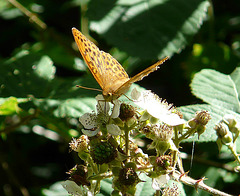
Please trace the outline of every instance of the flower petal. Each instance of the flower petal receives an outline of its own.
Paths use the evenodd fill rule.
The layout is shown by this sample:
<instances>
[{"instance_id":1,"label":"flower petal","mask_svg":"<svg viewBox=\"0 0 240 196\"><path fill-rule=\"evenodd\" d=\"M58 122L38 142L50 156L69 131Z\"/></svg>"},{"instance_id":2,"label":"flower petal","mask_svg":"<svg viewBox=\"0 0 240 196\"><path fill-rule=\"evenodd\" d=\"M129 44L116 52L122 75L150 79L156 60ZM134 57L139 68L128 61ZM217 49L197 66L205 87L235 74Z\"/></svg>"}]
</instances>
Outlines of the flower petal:
<instances>
[{"instance_id":1,"label":"flower petal","mask_svg":"<svg viewBox=\"0 0 240 196\"><path fill-rule=\"evenodd\" d=\"M109 102L108 102L104 99L103 95L97 95L96 98L97 102L98 102L96 106L97 110L97 113L103 113L108 114L109 110L110 110L110 106Z\"/></svg>"},{"instance_id":2,"label":"flower petal","mask_svg":"<svg viewBox=\"0 0 240 196\"><path fill-rule=\"evenodd\" d=\"M187 123L186 122L185 120L180 118L177 114L171 113L172 114L162 116L160 117L159 115L159 119L165 123L171 126L175 126L183 124Z\"/></svg>"},{"instance_id":3,"label":"flower petal","mask_svg":"<svg viewBox=\"0 0 240 196\"><path fill-rule=\"evenodd\" d=\"M84 126L85 129L92 129L96 127L97 127L97 120L96 122L97 117L95 113L86 113L79 118L80 123Z\"/></svg>"},{"instance_id":4,"label":"flower petal","mask_svg":"<svg viewBox=\"0 0 240 196\"><path fill-rule=\"evenodd\" d=\"M113 103L114 104L111 116L113 118L117 118L119 116L120 112L120 108L121 102L118 100L114 100Z\"/></svg>"},{"instance_id":5,"label":"flower petal","mask_svg":"<svg viewBox=\"0 0 240 196\"><path fill-rule=\"evenodd\" d=\"M153 178L152 184L152 188L155 190L162 190L160 189L166 186L166 185L170 179L170 178L168 174L164 174L166 175L162 175L156 178Z\"/></svg>"},{"instance_id":6,"label":"flower petal","mask_svg":"<svg viewBox=\"0 0 240 196\"><path fill-rule=\"evenodd\" d=\"M62 183L60 184L64 187L63 188L67 190L69 194L76 196L81 196L83 195L83 191L81 187L77 185L74 181L67 180Z\"/></svg>"},{"instance_id":7,"label":"flower petal","mask_svg":"<svg viewBox=\"0 0 240 196\"><path fill-rule=\"evenodd\" d=\"M106 125L108 132L113 135L120 135L121 134L121 130L117 125L113 124L109 124L107 125Z\"/></svg>"},{"instance_id":8,"label":"flower petal","mask_svg":"<svg viewBox=\"0 0 240 196\"><path fill-rule=\"evenodd\" d=\"M143 91L140 96L139 93L135 88L132 92L132 97L137 105L144 109L146 109L149 114L154 117L171 126L175 126L178 125L183 124L186 122L185 120L180 118L176 113L172 113L171 109L172 105L161 99L156 95L150 91Z\"/></svg>"},{"instance_id":9,"label":"flower petal","mask_svg":"<svg viewBox=\"0 0 240 196\"><path fill-rule=\"evenodd\" d=\"M82 129L82 133L90 137L95 136L100 130L98 127L96 130L92 131L93 130L88 130Z\"/></svg>"}]
</instances>

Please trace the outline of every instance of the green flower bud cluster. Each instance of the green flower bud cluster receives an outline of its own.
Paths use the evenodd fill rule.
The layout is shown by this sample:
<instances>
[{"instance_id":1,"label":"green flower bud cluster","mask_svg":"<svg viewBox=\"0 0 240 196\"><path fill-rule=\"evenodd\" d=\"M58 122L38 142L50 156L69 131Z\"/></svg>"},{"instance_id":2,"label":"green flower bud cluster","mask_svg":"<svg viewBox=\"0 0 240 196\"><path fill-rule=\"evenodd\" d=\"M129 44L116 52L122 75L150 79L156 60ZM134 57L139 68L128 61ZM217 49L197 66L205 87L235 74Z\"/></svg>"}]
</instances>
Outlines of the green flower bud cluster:
<instances>
[{"instance_id":1,"label":"green flower bud cluster","mask_svg":"<svg viewBox=\"0 0 240 196\"><path fill-rule=\"evenodd\" d=\"M99 164L108 163L114 160L117 156L117 152L116 148L114 148L110 142L106 141L101 141L99 142L98 142L92 146L91 145L90 153L95 163Z\"/></svg>"}]
</instances>

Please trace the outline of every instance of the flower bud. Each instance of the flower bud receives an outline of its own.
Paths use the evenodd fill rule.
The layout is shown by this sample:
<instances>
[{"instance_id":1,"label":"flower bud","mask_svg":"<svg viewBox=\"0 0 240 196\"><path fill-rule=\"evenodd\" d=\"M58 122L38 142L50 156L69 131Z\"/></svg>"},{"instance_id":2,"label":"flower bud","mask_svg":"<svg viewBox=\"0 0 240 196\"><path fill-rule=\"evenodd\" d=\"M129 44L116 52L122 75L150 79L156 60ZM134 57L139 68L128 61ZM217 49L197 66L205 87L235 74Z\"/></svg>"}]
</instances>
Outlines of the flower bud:
<instances>
[{"instance_id":1,"label":"flower bud","mask_svg":"<svg viewBox=\"0 0 240 196\"><path fill-rule=\"evenodd\" d=\"M233 142L233 138L231 132L230 132L228 127L225 123L221 122L219 124L214 127L215 131L216 131L219 138L223 144L228 145Z\"/></svg>"},{"instance_id":2,"label":"flower bud","mask_svg":"<svg viewBox=\"0 0 240 196\"><path fill-rule=\"evenodd\" d=\"M126 168L121 169L119 173L119 180L120 184L127 186L131 186L136 184L141 181L139 180L141 179L139 179L137 174L133 168L129 167L124 167Z\"/></svg>"},{"instance_id":3,"label":"flower bud","mask_svg":"<svg viewBox=\"0 0 240 196\"><path fill-rule=\"evenodd\" d=\"M157 157L155 161L156 162L156 166L157 166L163 169L163 170L167 170L170 166L171 168L172 162L172 157L168 155L162 155L164 156Z\"/></svg>"},{"instance_id":4,"label":"flower bud","mask_svg":"<svg viewBox=\"0 0 240 196\"><path fill-rule=\"evenodd\" d=\"M223 118L224 122L228 125L230 129L233 127L235 127L237 124L237 122L233 115L227 114L229 115L225 115Z\"/></svg>"},{"instance_id":5,"label":"flower bud","mask_svg":"<svg viewBox=\"0 0 240 196\"><path fill-rule=\"evenodd\" d=\"M87 151L88 149L88 142L89 144L88 136L84 135L80 136L77 140L74 138L73 137L70 143L69 142L70 150L76 151L74 152L78 152Z\"/></svg>"},{"instance_id":6,"label":"flower bud","mask_svg":"<svg viewBox=\"0 0 240 196\"><path fill-rule=\"evenodd\" d=\"M131 105L127 105L129 104L122 103L120 107L120 112L119 117L122 121L126 121L131 118L135 115L135 108Z\"/></svg>"},{"instance_id":7,"label":"flower bud","mask_svg":"<svg viewBox=\"0 0 240 196\"><path fill-rule=\"evenodd\" d=\"M203 126L205 126L209 121L211 119L210 114L208 111L198 111L197 113L196 111L195 117L191 120L190 120L188 124L193 128L194 128L200 125Z\"/></svg>"},{"instance_id":8,"label":"flower bud","mask_svg":"<svg viewBox=\"0 0 240 196\"><path fill-rule=\"evenodd\" d=\"M71 180L75 182L76 184L80 186L81 185L85 185L90 186L90 182L87 179L88 175L88 171L86 166L82 165L75 165L71 170L70 168L69 172L65 172L70 175L69 180Z\"/></svg>"}]
</instances>

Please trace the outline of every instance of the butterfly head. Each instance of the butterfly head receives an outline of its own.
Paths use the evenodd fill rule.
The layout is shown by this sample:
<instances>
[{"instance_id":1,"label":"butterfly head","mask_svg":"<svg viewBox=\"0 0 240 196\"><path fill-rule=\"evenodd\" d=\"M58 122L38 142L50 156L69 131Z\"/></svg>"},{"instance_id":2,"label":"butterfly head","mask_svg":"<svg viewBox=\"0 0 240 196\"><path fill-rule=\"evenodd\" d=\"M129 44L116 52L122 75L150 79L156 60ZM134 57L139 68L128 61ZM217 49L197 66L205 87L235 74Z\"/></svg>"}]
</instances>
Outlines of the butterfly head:
<instances>
[{"instance_id":1,"label":"butterfly head","mask_svg":"<svg viewBox=\"0 0 240 196\"><path fill-rule=\"evenodd\" d=\"M119 95L115 94L114 94L111 92L104 92L103 90L103 95L104 99L108 102L113 102L111 101L115 100L119 98Z\"/></svg>"}]
</instances>

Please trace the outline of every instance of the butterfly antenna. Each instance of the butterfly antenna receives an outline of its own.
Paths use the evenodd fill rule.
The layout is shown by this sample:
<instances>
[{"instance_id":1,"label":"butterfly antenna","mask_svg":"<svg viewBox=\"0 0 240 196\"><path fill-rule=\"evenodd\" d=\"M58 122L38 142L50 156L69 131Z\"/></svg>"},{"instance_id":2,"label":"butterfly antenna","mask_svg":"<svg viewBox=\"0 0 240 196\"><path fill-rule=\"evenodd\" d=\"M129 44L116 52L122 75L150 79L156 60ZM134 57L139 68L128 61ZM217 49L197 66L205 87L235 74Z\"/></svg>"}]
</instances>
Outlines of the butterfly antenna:
<instances>
[{"instance_id":1,"label":"butterfly antenna","mask_svg":"<svg viewBox=\"0 0 240 196\"><path fill-rule=\"evenodd\" d=\"M124 95L128 100L133 101L134 101L134 100L130 98L125 94L121 94Z\"/></svg>"},{"instance_id":2,"label":"butterfly antenna","mask_svg":"<svg viewBox=\"0 0 240 196\"><path fill-rule=\"evenodd\" d=\"M83 87L85 86L76 85L76 87L78 87L84 89L97 91L102 92L102 90L93 88Z\"/></svg>"}]
</instances>

